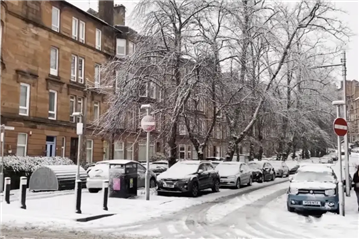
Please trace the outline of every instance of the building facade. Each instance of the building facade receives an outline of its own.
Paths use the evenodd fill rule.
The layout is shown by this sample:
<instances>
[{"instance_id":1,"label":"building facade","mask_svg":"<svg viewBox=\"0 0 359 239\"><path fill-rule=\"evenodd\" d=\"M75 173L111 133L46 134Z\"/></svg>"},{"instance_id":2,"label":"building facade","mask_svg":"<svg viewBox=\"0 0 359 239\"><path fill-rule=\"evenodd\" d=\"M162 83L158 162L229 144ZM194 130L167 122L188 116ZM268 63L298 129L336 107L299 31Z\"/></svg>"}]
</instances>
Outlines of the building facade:
<instances>
[{"instance_id":1,"label":"building facade","mask_svg":"<svg viewBox=\"0 0 359 239\"><path fill-rule=\"evenodd\" d=\"M76 133L76 123L81 120L87 125L80 157L88 162L98 161L103 159L122 158L141 160L145 159L145 135L138 135L139 125L142 114L140 110L133 115L134 132L121 139L102 138L92 134L91 122L99 118L106 109L105 96L95 90L101 85L100 69L102 64L116 56L120 58L125 55L131 54L135 49L135 43L131 41L131 35L135 31L125 26L125 9L123 5L114 5L114 1L99 1L99 12L91 11L86 12L65 1L1 1L1 23L2 29L1 46L1 124L14 127L14 130L5 130L4 155L33 156L59 156L68 157L76 162L78 149L78 137ZM190 153L191 157L195 157L192 143L184 136L179 145L179 156ZM216 143L208 147L208 156L223 156L224 149ZM164 151L164 145L161 141L151 145L151 155ZM217 139L224 139L222 127L220 132L215 129ZM82 119L71 115L75 112L82 112ZM178 134L185 136L181 127Z\"/></svg>"}]
</instances>

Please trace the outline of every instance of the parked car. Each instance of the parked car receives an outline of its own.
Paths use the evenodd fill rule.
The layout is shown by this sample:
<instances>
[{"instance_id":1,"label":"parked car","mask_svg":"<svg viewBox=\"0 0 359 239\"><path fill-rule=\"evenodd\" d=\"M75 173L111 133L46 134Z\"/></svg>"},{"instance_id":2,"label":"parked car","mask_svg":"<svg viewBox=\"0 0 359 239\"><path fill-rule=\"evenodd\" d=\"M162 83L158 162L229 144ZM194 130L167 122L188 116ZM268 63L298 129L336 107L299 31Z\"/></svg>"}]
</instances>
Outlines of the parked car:
<instances>
[{"instance_id":1,"label":"parked car","mask_svg":"<svg viewBox=\"0 0 359 239\"><path fill-rule=\"evenodd\" d=\"M257 180L257 182L274 181L276 176L275 175L275 171L271 164L267 162L263 161L251 161L253 162L249 162L248 164L252 171L252 178ZM253 175L254 173L256 176Z\"/></svg>"},{"instance_id":2,"label":"parked car","mask_svg":"<svg viewBox=\"0 0 359 239\"><path fill-rule=\"evenodd\" d=\"M220 185L223 186L227 186L234 187L238 189L242 187L244 185L251 186L252 184L252 173L248 165L242 162L232 162L228 161L230 162L221 162L216 168L220 176Z\"/></svg>"},{"instance_id":3,"label":"parked car","mask_svg":"<svg viewBox=\"0 0 359 239\"><path fill-rule=\"evenodd\" d=\"M175 164L166 171L157 176L157 180L158 186L157 191L159 195L166 193L187 193L191 196L196 197L199 195L200 191L210 188L214 192L218 192L220 184L220 177L218 173L215 169L213 165L208 161L190 160L180 161Z\"/></svg>"},{"instance_id":4,"label":"parked car","mask_svg":"<svg viewBox=\"0 0 359 239\"><path fill-rule=\"evenodd\" d=\"M285 162L283 161L279 161L275 160L277 161L271 161L270 163L273 167L275 171L276 175L276 177L288 177L289 175L289 169Z\"/></svg>"},{"instance_id":5,"label":"parked car","mask_svg":"<svg viewBox=\"0 0 359 239\"><path fill-rule=\"evenodd\" d=\"M331 211L339 214L338 182L336 175L332 168L324 165L320 166L310 166L308 165L301 168L290 180L290 185L287 192L287 211L293 212L296 210L312 210Z\"/></svg>"},{"instance_id":6,"label":"parked car","mask_svg":"<svg viewBox=\"0 0 359 239\"><path fill-rule=\"evenodd\" d=\"M140 188L145 186L145 175L146 169L143 165L136 161L120 159L121 160L109 160L97 162L95 166L88 172L88 176L86 184L87 189L91 193L95 193L99 192L102 188L103 180L109 180L109 164L116 164L116 167L125 168L125 165L129 163L136 163L138 172L137 177L137 187ZM156 175L150 170L150 187L156 187Z\"/></svg>"},{"instance_id":7,"label":"parked car","mask_svg":"<svg viewBox=\"0 0 359 239\"><path fill-rule=\"evenodd\" d=\"M163 172L165 171L169 168L169 164L167 160L158 160L160 161L155 161L150 163L150 170L154 172L157 176L158 175Z\"/></svg>"}]
</instances>

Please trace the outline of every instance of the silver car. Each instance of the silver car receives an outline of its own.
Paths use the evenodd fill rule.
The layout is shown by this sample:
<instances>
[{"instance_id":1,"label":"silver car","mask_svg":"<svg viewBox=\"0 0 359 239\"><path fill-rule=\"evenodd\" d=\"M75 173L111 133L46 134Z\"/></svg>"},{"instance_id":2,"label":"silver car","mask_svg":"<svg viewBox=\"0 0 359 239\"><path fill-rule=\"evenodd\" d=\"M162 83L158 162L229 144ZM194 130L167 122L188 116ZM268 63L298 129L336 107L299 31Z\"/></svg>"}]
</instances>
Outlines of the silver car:
<instances>
[{"instance_id":1,"label":"silver car","mask_svg":"<svg viewBox=\"0 0 359 239\"><path fill-rule=\"evenodd\" d=\"M246 163L241 162L225 161L226 162L221 162L216 168L220 176L220 184L221 186L225 186L234 187L238 189L242 187L244 185L248 185L248 186L252 185L252 173L250 169Z\"/></svg>"}]
</instances>

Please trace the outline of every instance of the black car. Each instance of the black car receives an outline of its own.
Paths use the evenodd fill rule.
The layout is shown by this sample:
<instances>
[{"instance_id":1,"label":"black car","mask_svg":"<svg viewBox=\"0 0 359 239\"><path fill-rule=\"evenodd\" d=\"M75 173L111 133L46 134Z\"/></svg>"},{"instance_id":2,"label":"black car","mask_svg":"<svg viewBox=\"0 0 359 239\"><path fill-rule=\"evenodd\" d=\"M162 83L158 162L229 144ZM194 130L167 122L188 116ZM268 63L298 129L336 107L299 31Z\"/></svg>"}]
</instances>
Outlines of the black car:
<instances>
[{"instance_id":1,"label":"black car","mask_svg":"<svg viewBox=\"0 0 359 239\"><path fill-rule=\"evenodd\" d=\"M256 162L252 161L253 162L249 162L248 165L251 169L252 171L252 175L253 181L256 180L257 182L274 181L276 176L275 173L275 171L271 164L267 162L255 161Z\"/></svg>"},{"instance_id":2,"label":"black car","mask_svg":"<svg viewBox=\"0 0 359 239\"><path fill-rule=\"evenodd\" d=\"M206 161L192 160L187 160L178 162L164 172L157 176L157 184L158 186L157 191L159 195L167 193L186 193L193 197L197 197L201 190L210 189L214 192L218 192L220 184L220 177L218 173L210 162Z\"/></svg>"}]
</instances>

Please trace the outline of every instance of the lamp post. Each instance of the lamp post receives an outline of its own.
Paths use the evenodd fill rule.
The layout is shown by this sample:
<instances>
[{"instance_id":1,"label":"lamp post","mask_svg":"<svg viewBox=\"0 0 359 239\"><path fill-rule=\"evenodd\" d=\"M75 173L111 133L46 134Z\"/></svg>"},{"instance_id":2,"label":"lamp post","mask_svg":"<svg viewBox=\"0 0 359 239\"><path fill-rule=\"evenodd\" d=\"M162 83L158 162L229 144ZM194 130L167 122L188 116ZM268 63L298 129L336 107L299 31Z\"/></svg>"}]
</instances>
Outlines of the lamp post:
<instances>
[{"instance_id":1,"label":"lamp post","mask_svg":"<svg viewBox=\"0 0 359 239\"><path fill-rule=\"evenodd\" d=\"M146 109L146 116L142 118L141 122L141 126L144 131L147 132L146 152L146 169L145 182L146 200L150 200L150 184L149 186L150 181L149 160L150 137L150 132L154 130L155 128L155 119L149 113L151 106L150 104L144 104L146 105L141 105L141 109Z\"/></svg>"},{"instance_id":2,"label":"lamp post","mask_svg":"<svg viewBox=\"0 0 359 239\"><path fill-rule=\"evenodd\" d=\"M79 121L76 126L76 132L78 136L78 143L77 162L77 170L75 184L76 204L76 213L82 214L81 213L81 198L82 188L80 176L80 164L81 148L81 143L83 132L83 125L82 121L83 115L81 112L75 112L71 115L74 117L78 117Z\"/></svg>"},{"instance_id":3,"label":"lamp post","mask_svg":"<svg viewBox=\"0 0 359 239\"><path fill-rule=\"evenodd\" d=\"M8 130L14 130L15 128L10 126L2 125L0 125L1 139L0 137L1 149L1 159L0 176L0 193L2 193L4 189L4 149L5 131Z\"/></svg>"},{"instance_id":4,"label":"lamp post","mask_svg":"<svg viewBox=\"0 0 359 239\"><path fill-rule=\"evenodd\" d=\"M341 141L340 136L337 136L338 158L340 171L339 169L339 173L338 191L339 197L339 209L340 215L344 216L345 214L345 208L343 184L342 166L341 151ZM344 101L333 101L332 103L335 107L336 105L337 118L341 117L340 116L340 106L344 105Z\"/></svg>"}]
</instances>

